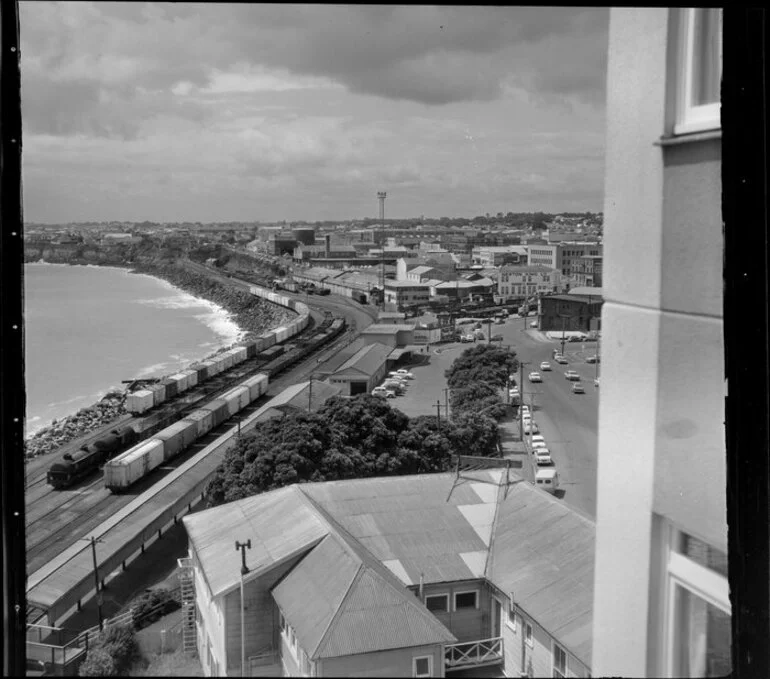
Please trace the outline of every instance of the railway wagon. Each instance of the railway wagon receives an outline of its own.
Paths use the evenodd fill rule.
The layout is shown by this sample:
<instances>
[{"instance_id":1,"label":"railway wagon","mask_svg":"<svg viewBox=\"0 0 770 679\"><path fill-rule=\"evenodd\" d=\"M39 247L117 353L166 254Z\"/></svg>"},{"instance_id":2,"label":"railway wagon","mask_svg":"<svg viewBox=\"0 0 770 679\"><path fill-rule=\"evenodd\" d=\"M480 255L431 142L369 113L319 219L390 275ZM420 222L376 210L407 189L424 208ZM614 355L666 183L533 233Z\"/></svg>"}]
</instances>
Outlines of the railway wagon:
<instances>
[{"instance_id":1,"label":"railway wagon","mask_svg":"<svg viewBox=\"0 0 770 679\"><path fill-rule=\"evenodd\" d=\"M164 461L164 441L157 439L151 439L137 445L111 461L104 468L104 475L105 487L113 491L120 490L128 487L146 475Z\"/></svg>"},{"instance_id":2,"label":"railway wagon","mask_svg":"<svg viewBox=\"0 0 770 679\"><path fill-rule=\"evenodd\" d=\"M163 401L168 400L177 396L178 394L178 386L177 382L169 377L166 377L160 380L159 384L163 386L165 390L164 392Z\"/></svg>"},{"instance_id":3,"label":"railway wagon","mask_svg":"<svg viewBox=\"0 0 770 679\"><path fill-rule=\"evenodd\" d=\"M198 437L204 436L207 433L213 428L213 415L212 411L204 408L200 408L189 413L182 419L195 424Z\"/></svg>"},{"instance_id":4,"label":"railway wagon","mask_svg":"<svg viewBox=\"0 0 770 679\"><path fill-rule=\"evenodd\" d=\"M198 380L198 374L196 370L188 369L179 374L186 377L187 381L187 389L191 389L197 386Z\"/></svg>"},{"instance_id":5,"label":"railway wagon","mask_svg":"<svg viewBox=\"0 0 770 679\"><path fill-rule=\"evenodd\" d=\"M282 354L286 349L282 346L277 345L265 350L258 355L266 360L271 360Z\"/></svg>"},{"instance_id":6,"label":"railway wagon","mask_svg":"<svg viewBox=\"0 0 770 679\"><path fill-rule=\"evenodd\" d=\"M260 373L245 380L242 384L249 388L251 402L255 401L267 391L268 385L268 379L267 375Z\"/></svg>"},{"instance_id":7,"label":"railway wagon","mask_svg":"<svg viewBox=\"0 0 770 679\"><path fill-rule=\"evenodd\" d=\"M152 391L146 389L142 389L133 392L128 395L126 401L126 409L128 412L140 414L145 412L153 407L154 401L154 395Z\"/></svg>"},{"instance_id":8,"label":"railway wagon","mask_svg":"<svg viewBox=\"0 0 770 679\"><path fill-rule=\"evenodd\" d=\"M164 461L176 456L181 451L185 449L197 439L197 424L183 419L167 427L155 435L155 438L164 442Z\"/></svg>"},{"instance_id":9,"label":"railway wagon","mask_svg":"<svg viewBox=\"0 0 770 679\"><path fill-rule=\"evenodd\" d=\"M227 403L229 415L232 416L247 406L251 401L250 394L250 390L248 386L239 385L221 395L221 399Z\"/></svg>"},{"instance_id":10,"label":"railway wagon","mask_svg":"<svg viewBox=\"0 0 770 679\"><path fill-rule=\"evenodd\" d=\"M153 408L166 400L166 390L164 384L154 384L147 389L153 393Z\"/></svg>"}]
</instances>

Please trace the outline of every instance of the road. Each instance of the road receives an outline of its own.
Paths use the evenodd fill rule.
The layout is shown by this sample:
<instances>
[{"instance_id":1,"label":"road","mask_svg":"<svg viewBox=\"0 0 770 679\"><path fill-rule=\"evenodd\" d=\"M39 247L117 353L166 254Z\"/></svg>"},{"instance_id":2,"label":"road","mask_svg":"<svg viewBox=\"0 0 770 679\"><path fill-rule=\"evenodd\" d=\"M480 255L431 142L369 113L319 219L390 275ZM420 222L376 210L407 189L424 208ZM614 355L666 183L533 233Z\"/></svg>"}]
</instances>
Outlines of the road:
<instances>
[{"instance_id":1,"label":"road","mask_svg":"<svg viewBox=\"0 0 770 679\"><path fill-rule=\"evenodd\" d=\"M543 333L527 328L534 317L524 318L512 317L503 325L492 325L492 333L503 335L502 345L509 345L516 353L519 360L529 364L524 366L524 383L520 385L525 403L530 404L534 398L533 417L545 439L560 476L560 486L564 493L564 501L595 519L596 513L596 482L598 439L598 405L599 389L594 386L593 380L597 369L595 364L586 363L585 358L596 353L596 342L565 343L565 354L569 360L569 365L556 364L551 357L554 348L561 348L560 342L548 340ZM581 395L571 393L572 383L564 378L564 370L577 370L586 393ZM526 375L534 370L540 372L544 382L531 384ZM540 362L548 360L553 370L549 372L540 370Z\"/></svg>"}]
</instances>

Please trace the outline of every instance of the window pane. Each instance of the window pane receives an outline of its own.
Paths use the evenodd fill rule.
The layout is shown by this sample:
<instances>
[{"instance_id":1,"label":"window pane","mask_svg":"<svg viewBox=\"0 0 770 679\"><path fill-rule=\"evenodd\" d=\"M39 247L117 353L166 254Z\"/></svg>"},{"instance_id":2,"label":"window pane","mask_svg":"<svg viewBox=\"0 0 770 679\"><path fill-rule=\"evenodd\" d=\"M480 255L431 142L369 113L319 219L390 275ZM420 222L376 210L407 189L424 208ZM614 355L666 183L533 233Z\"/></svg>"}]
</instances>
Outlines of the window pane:
<instances>
[{"instance_id":1,"label":"window pane","mask_svg":"<svg viewBox=\"0 0 770 679\"><path fill-rule=\"evenodd\" d=\"M431 596L426 598L426 605L427 609L431 611L446 612L448 607L448 596Z\"/></svg>"},{"instance_id":2,"label":"window pane","mask_svg":"<svg viewBox=\"0 0 770 679\"><path fill-rule=\"evenodd\" d=\"M430 673L429 658L419 658L415 660L415 674L418 676L425 676Z\"/></svg>"},{"instance_id":3,"label":"window pane","mask_svg":"<svg viewBox=\"0 0 770 679\"><path fill-rule=\"evenodd\" d=\"M471 592L469 593L464 593L456 595L455 601L455 605L457 609L464 608L476 608L476 592Z\"/></svg>"},{"instance_id":4,"label":"window pane","mask_svg":"<svg viewBox=\"0 0 770 679\"><path fill-rule=\"evenodd\" d=\"M677 551L700 565L716 572L726 577L728 576L728 559L727 555L708 544L690 535L680 532L677 547Z\"/></svg>"},{"instance_id":5,"label":"window pane","mask_svg":"<svg viewBox=\"0 0 770 679\"><path fill-rule=\"evenodd\" d=\"M724 676L731 673L731 619L729 614L710 604L683 587L676 586L674 644L675 662L674 675L685 677L711 677Z\"/></svg>"},{"instance_id":6,"label":"window pane","mask_svg":"<svg viewBox=\"0 0 770 679\"><path fill-rule=\"evenodd\" d=\"M721 57L721 9L695 9L695 14L693 44L693 80L692 103L697 106L720 101Z\"/></svg>"}]
</instances>

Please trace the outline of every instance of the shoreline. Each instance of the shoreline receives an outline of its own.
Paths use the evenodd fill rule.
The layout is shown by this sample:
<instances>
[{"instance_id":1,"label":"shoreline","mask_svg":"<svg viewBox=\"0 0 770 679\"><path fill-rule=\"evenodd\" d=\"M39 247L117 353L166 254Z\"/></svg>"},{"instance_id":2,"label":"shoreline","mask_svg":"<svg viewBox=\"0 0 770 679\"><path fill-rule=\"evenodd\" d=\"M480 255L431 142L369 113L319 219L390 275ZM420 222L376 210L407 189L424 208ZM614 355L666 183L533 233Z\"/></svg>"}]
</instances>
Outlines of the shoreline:
<instances>
[{"instance_id":1,"label":"shoreline","mask_svg":"<svg viewBox=\"0 0 770 679\"><path fill-rule=\"evenodd\" d=\"M235 295L219 284L175 267L152 267L132 264L123 266L85 263L51 263L39 260L24 265L67 266L78 266L119 269L127 273L149 276L166 284L179 297L186 295L200 302L200 306L208 307L217 318L215 323L223 322L238 330L226 334L218 331L210 324L206 324L213 333L219 336L218 347L189 363L204 360L220 353L239 341L245 341L272 328L282 325L293 313L240 291ZM51 420L31 433L25 432L25 460L52 453L65 444L113 421L125 413L126 391L105 387L105 395L94 403L66 416Z\"/></svg>"}]
</instances>

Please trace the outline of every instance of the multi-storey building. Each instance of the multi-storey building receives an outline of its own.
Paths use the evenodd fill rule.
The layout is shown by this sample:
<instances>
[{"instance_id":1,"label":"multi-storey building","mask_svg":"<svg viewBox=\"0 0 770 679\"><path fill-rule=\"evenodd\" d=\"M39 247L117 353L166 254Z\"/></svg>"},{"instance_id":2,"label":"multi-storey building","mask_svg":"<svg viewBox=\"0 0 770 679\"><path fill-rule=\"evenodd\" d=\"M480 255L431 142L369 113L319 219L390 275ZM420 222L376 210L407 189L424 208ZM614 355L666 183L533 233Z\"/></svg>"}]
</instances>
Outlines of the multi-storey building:
<instances>
[{"instance_id":1,"label":"multi-storey building","mask_svg":"<svg viewBox=\"0 0 770 679\"><path fill-rule=\"evenodd\" d=\"M485 267L495 267L506 263L515 264L527 264L527 248L519 245L509 245L507 246L490 246L474 247L472 251L472 261L474 265L479 265Z\"/></svg>"},{"instance_id":2,"label":"multi-storey building","mask_svg":"<svg viewBox=\"0 0 770 679\"><path fill-rule=\"evenodd\" d=\"M588 255L579 258L572 268L573 272L572 276L574 285L578 286L595 287L602 287L603 256L599 255Z\"/></svg>"},{"instance_id":3,"label":"multi-storey building","mask_svg":"<svg viewBox=\"0 0 770 679\"><path fill-rule=\"evenodd\" d=\"M561 288L561 275L558 270L541 266L526 266L504 265L499 269L497 294L502 297L528 298L540 294L548 294L559 292Z\"/></svg>"},{"instance_id":4,"label":"multi-storey building","mask_svg":"<svg viewBox=\"0 0 770 679\"><path fill-rule=\"evenodd\" d=\"M603 245L593 242L589 243L583 242L563 242L548 244L528 244L529 265L540 265L559 270L565 276L570 277L575 276L582 258L588 256L601 256Z\"/></svg>"},{"instance_id":5,"label":"multi-storey building","mask_svg":"<svg viewBox=\"0 0 770 679\"><path fill-rule=\"evenodd\" d=\"M721 9L612 8L610 12L605 200L605 253L601 396L599 404L598 498L592 671L598 676L706 677L727 675L731 670L731 607L727 575L726 473L724 406L726 394L723 331L723 257L720 104L721 56Z\"/></svg>"},{"instance_id":6,"label":"multi-storey building","mask_svg":"<svg viewBox=\"0 0 770 679\"><path fill-rule=\"evenodd\" d=\"M430 286L426 283L419 283L411 281L385 280L384 302L399 309L405 306L419 304L428 302L430 297Z\"/></svg>"}]
</instances>

